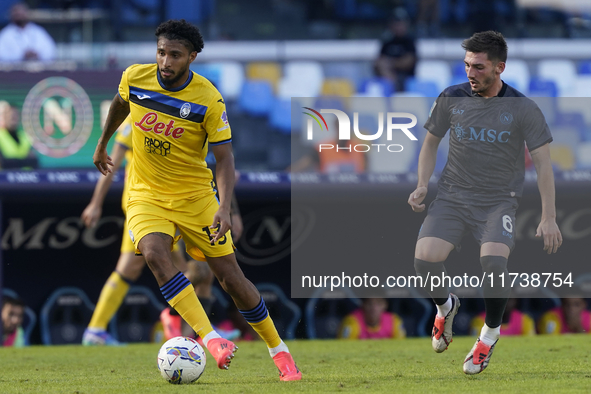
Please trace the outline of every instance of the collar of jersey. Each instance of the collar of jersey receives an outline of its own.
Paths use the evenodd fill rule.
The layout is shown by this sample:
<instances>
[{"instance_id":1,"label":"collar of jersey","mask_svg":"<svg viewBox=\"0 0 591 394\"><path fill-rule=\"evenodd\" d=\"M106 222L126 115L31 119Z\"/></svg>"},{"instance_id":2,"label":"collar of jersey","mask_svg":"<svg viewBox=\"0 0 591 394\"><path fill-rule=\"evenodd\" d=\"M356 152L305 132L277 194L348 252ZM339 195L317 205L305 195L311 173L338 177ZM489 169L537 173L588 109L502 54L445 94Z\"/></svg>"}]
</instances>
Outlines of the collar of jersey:
<instances>
[{"instance_id":1,"label":"collar of jersey","mask_svg":"<svg viewBox=\"0 0 591 394\"><path fill-rule=\"evenodd\" d=\"M497 96L494 97L503 97L505 94L507 89L507 85L503 80L502 82L503 84L501 89L497 95ZM472 96L477 97L483 97L478 94L479 93L472 92Z\"/></svg>"},{"instance_id":2,"label":"collar of jersey","mask_svg":"<svg viewBox=\"0 0 591 394\"><path fill-rule=\"evenodd\" d=\"M181 90L185 88L191 81L193 77L193 73L190 69L189 76L184 84L176 88L171 88L171 89L164 87L166 86L162 83L160 74L158 71L158 67L156 70L158 83L159 83L162 88L168 91L176 92Z\"/></svg>"}]
</instances>

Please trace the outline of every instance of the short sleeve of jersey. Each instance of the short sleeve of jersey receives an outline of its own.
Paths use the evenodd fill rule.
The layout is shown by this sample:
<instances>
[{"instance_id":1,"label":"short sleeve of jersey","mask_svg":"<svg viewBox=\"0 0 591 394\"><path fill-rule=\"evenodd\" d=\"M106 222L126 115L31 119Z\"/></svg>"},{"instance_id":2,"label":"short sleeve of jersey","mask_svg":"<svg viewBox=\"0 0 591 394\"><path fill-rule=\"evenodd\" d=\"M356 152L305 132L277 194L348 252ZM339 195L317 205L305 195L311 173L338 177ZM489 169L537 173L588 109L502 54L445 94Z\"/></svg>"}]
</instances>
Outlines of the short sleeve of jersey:
<instances>
[{"instance_id":1,"label":"short sleeve of jersey","mask_svg":"<svg viewBox=\"0 0 591 394\"><path fill-rule=\"evenodd\" d=\"M220 145L226 143L231 142L232 138L231 131L224 101L220 94L216 94L207 110L204 121L205 130L207 132L210 145Z\"/></svg>"},{"instance_id":2,"label":"short sleeve of jersey","mask_svg":"<svg viewBox=\"0 0 591 394\"><path fill-rule=\"evenodd\" d=\"M525 111L522 111L521 128L522 128L525 141L530 152L552 141L552 136L544 116L538 106L533 102L530 103L532 104L527 106ZM519 98L519 100L529 100L525 99Z\"/></svg>"},{"instance_id":3,"label":"short sleeve of jersey","mask_svg":"<svg viewBox=\"0 0 591 394\"><path fill-rule=\"evenodd\" d=\"M118 143L124 146L128 149L132 149L132 134L131 119L129 115L120 126L116 135L115 140Z\"/></svg>"},{"instance_id":4,"label":"short sleeve of jersey","mask_svg":"<svg viewBox=\"0 0 591 394\"><path fill-rule=\"evenodd\" d=\"M128 73L130 70L131 66L130 66L123 72L121 80L119 86L118 92L120 96L124 101L129 102L129 86L127 77Z\"/></svg>"},{"instance_id":5,"label":"short sleeve of jersey","mask_svg":"<svg viewBox=\"0 0 591 394\"><path fill-rule=\"evenodd\" d=\"M448 107L449 103L449 98L443 95L445 93L441 93L437 99L436 99L431 108L428 119L424 126L430 133L438 137L443 138L447 132L450 126L450 119Z\"/></svg>"}]
</instances>

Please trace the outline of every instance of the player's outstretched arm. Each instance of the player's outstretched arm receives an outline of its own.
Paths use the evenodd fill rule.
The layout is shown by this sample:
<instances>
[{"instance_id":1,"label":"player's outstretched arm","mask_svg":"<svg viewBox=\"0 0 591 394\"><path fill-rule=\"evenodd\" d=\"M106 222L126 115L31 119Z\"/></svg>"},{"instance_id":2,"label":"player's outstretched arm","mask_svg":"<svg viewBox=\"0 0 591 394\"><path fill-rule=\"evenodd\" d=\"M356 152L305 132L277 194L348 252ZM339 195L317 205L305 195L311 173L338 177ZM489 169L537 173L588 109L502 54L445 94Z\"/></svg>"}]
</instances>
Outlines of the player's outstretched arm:
<instances>
[{"instance_id":1,"label":"player's outstretched arm","mask_svg":"<svg viewBox=\"0 0 591 394\"><path fill-rule=\"evenodd\" d=\"M110 172L104 177L100 177L96 185L90 202L81 215L81 219L86 227L94 227L102 215L102 206L106 195L111 186L114 175L120 167L124 159L127 148L121 144L116 143L111 153L113 164L112 172Z\"/></svg>"},{"instance_id":2,"label":"player's outstretched arm","mask_svg":"<svg viewBox=\"0 0 591 394\"><path fill-rule=\"evenodd\" d=\"M422 212L425 208L425 204L421 204L427 194L429 180L433 173L435 166L437 154L437 150L442 138L436 136L428 132L423 143L419 156L418 167L418 180L417 187L409 196L408 202L414 212Z\"/></svg>"},{"instance_id":3,"label":"player's outstretched arm","mask_svg":"<svg viewBox=\"0 0 591 394\"><path fill-rule=\"evenodd\" d=\"M231 203L235 179L235 172L234 159L231 143L210 146L216 159L216 178L220 202L219 208L214 217L211 229L218 229L212 232L213 237L212 243L217 242L219 238L223 237L226 232L232 228L231 215L230 217ZM219 230L217 227L219 222Z\"/></svg>"},{"instance_id":4,"label":"player's outstretched arm","mask_svg":"<svg viewBox=\"0 0 591 394\"><path fill-rule=\"evenodd\" d=\"M537 181L542 203L542 213L541 220L536 232L536 237L543 237L544 243L544 249L548 254L555 253L562 243L562 236L560 231L556 222L555 193L554 177L551 162L549 144L546 144L530 152L537 174Z\"/></svg>"},{"instance_id":5,"label":"player's outstretched arm","mask_svg":"<svg viewBox=\"0 0 591 394\"><path fill-rule=\"evenodd\" d=\"M128 115L130 111L129 103L122 99L119 94L116 94L111 104L101 137L100 137L93 157L93 161L98 170L104 175L112 172L110 166L114 165L112 158L107 155L107 145L110 139L115 132Z\"/></svg>"}]
</instances>

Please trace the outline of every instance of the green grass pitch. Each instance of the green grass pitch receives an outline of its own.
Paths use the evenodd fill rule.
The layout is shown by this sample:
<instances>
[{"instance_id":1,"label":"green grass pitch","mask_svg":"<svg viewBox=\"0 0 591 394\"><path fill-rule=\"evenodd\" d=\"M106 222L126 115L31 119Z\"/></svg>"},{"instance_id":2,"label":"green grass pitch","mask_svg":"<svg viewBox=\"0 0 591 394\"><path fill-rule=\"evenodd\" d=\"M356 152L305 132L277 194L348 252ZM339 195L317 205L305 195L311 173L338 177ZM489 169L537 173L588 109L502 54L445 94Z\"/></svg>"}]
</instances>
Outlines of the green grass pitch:
<instances>
[{"instance_id":1,"label":"green grass pitch","mask_svg":"<svg viewBox=\"0 0 591 394\"><path fill-rule=\"evenodd\" d=\"M147 344L94 348L78 346L35 346L22 349L0 348L0 393L206 393L352 393L356 392L437 393L524 393L587 392L591 391L591 337L587 335L565 335L567 336L505 337L500 340L488 368L481 375L469 376L462 373L462 361L476 339L469 337L457 337L446 352L438 355L432 351L429 338L416 338L403 340L347 341L295 341L287 343L303 373L303 380L299 382L280 382L277 371L262 342L240 343L237 355L228 371L218 370L210 358L203 376L194 384L177 386L171 385L161 378L156 366L156 356L160 345Z\"/></svg>"}]
</instances>

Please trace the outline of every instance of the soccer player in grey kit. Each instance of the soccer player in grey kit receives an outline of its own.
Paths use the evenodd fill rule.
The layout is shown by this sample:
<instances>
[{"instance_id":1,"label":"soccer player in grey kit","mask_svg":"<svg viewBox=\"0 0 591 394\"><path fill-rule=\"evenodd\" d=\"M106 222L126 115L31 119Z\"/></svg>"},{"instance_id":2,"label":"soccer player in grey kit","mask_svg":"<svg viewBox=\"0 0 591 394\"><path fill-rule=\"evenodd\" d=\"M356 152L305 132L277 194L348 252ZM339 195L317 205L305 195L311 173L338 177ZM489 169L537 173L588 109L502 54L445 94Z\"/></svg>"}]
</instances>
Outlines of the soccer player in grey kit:
<instances>
[{"instance_id":1,"label":"soccer player in grey kit","mask_svg":"<svg viewBox=\"0 0 591 394\"><path fill-rule=\"evenodd\" d=\"M423 277L445 274L444 262L452 250L459 247L464 234L471 233L480 245L480 263L487 276L483 286L486 314L485 323L475 344L464 361L463 371L468 374L478 374L487 367L499 337L502 317L510 291L510 286L501 287L499 281L489 282L488 275L492 272L494 279L505 274L505 283L509 283L507 260L514 245L514 229L515 214L523 188L525 168L525 142L531 154L537 174L537 181L542 203L542 217L536 235L544 239L544 249L548 254L555 253L562 243L562 237L556 222L554 179L551 163L549 147L552 137L543 115L535 103L501 80L507 57L507 45L501 33L489 31L476 33L461 44L465 51L465 69L469 82L449 87L442 92L435 102L425 127L428 131L419 156L417 188L411 193L408 202L416 213L425 210L423 201L427 194L428 182L434 170L439 143L449 129L450 135L448 160L439 181L436 199L430 205L416 244L414 264L417 274ZM438 307L432 334L432 346L437 353L445 351L452 340L453 319L460 306L459 298L442 286L434 289L426 288Z\"/></svg>"}]
</instances>

